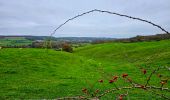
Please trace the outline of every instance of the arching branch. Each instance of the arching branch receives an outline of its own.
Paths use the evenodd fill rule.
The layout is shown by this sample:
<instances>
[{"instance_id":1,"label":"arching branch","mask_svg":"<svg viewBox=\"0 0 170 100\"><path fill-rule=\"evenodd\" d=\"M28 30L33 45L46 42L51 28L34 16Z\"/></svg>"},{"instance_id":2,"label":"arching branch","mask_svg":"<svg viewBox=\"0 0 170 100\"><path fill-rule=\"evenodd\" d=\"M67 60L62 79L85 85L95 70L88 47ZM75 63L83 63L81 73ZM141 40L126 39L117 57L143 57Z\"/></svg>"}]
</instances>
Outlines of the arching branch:
<instances>
[{"instance_id":1,"label":"arching branch","mask_svg":"<svg viewBox=\"0 0 170 100\"><path fill-rule=\"evenodd\" d=\"M139 18L126 15L113 12L101 10L95 9L93 10L91 10L78 15L67 20L56 28L51 34L52 37L56 32L56 31L62 27L64 25L70 21L82 16L90 13L95 12L106 13L119 16L128 18L141 21L144 22L145 22L154 26L160 29L164 32L168 34L170 34L170 33L159 25L156 24L150 21L143 19Z\"/></svg>"}]
</instances>

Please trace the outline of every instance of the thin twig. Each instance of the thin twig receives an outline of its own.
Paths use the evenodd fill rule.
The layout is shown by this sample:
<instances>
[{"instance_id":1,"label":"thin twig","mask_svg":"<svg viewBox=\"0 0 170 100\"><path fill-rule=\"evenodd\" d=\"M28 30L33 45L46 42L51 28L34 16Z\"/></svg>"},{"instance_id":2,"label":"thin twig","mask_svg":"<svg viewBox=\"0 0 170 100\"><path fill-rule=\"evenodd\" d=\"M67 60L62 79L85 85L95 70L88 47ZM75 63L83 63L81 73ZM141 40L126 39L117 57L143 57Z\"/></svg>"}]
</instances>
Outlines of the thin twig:
<instances>
[{"instance_id":1,"label":"thin twig","mask_svg":"<svg viewBox=\"0 0 170 100\"><path fill-rule=\"evenodd\" d=\"M91 100L87 98L82 96L77 96L75 97L69 97L57 98L57 100Z\"/></svg>"},{"instance_id":2,"label":"thin twig","mask_svg":"<svg viewBox=\"0 0 170 100\"><path fill-rule=\"evenodd\" d=\"M127 87L115 88L114 88L110 90L108 90L97 97L99 98L111 92L113 92L117 90L130 89L137 88L141 88L141 86L140 85L136 85L136 86ZM170 91L168 88L157 87L153 86L149 86L145 87L147 90L152 89L161 89L166 91Z\"/></svg>"},{"instance_id":3,"label":"thin twig","mask_svg":"<svg viewBox=\"0 0 170 100\"><path fill-rule=\"evenodd\" d=\"M151 92L156 95L160 96L160 97L165 99L170 100L170 97L165 96L164 94L160 94L150 90L150 92Z\"/></svg>"},{"instance_id":4,"label":"thin twig","mask_svg":"<svg viewBox=\"0 0 170 100\"><path fill-rule=\"evenodd\" d=\"M153 70L149 77L148 76L147 83L146 81L145 87L149 84L149 80L150 81L152 76L155 72L159 70L159 66L157 69Z\"/></svg>"}]
</instances>

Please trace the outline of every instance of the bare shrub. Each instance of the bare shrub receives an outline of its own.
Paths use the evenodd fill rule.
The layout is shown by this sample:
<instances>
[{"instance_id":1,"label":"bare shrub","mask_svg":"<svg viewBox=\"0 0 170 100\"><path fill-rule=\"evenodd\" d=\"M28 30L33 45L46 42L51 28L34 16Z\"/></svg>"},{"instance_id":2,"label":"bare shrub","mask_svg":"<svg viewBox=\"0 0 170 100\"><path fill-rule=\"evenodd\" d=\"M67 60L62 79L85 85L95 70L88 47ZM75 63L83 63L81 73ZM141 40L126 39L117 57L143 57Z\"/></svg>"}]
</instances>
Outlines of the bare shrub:
<instances>
[{"instance_id":1,"label":"bare shrub","mask_svg":"<svg viewBox=\"0 0 170 100\"><path fill-rule=\"evenodd\" d=\"M71 52L73 52L73 50L72 46L67 43L64 43L62 46L62 51Z\"/></svg>"}]
</instances>

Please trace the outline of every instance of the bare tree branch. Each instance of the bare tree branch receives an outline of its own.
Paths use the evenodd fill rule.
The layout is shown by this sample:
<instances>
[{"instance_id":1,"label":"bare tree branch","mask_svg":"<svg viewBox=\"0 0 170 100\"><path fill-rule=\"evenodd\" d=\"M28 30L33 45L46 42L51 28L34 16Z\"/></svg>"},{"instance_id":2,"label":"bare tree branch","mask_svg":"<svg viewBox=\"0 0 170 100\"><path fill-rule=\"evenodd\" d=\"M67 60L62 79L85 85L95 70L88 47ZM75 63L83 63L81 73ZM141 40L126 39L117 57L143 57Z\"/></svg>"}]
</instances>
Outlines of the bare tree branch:
<instances>
[{"instance_id":1,"label":"bare tree branch","mask_svg":"<svg viewBox=\"0 0 170 100\"><path fill-rule=\"evenodd\" d=\"M69 97L57 98L57 100L91 100L87 98L82 96L77 96L75 97Z\"/></svg>"},{"instance_id":2,"label":"bare tree branch","mask_svg":"<svg viewBox=\"0 0 170 100\"><path fill-rule=\"evenodd\" d=\"M141 86L137 85L136 86L130 87L124 87L118 88L114 88L110 90L108 90L97 97L99 98L111 92L113 92L119 90L130 89L137 88L141 88ZM167 88L158 87L152 86L148 86L144 88L149 89L159 89L157 90L161 89L169 92L170 90Z\"/></svg>"},{"instance_id":3,"label":"bare tree branch","mask_svg":"<svg viewBox=\"0 0 170 100\"><path fill-rule=\"evenodd\" d=\"M56 28L51 34L52 37L56 32L56 31L62 27L64 25L70 21L82 16L90 13L95 12L106 13L119 16L128 18L141 21L144 22L145 22L154 26L160 29L164 32L168 34L170 34L170 33L159 25L156 24L150 21L143 19L139 18L126 15L113 12L101 10L95 9L93 10L91 10L78 15L67 20Z\"/></svg>"}]
</instances>

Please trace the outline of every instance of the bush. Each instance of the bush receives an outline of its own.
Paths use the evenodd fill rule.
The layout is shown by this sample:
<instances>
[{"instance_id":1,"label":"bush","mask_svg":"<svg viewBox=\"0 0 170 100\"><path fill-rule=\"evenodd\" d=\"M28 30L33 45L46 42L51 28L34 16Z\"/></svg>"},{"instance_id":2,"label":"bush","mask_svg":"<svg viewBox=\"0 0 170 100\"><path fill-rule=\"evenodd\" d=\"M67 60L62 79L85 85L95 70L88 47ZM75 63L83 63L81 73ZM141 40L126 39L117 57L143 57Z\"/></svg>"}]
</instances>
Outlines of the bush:
<instances>
[{"instance_id":1,"label":"bush","mask_svg":"<svg viewBox=\"0 0 170 100\"><path fill-rule=\"evenodd\" d=\"M73 48L71 47L72 46L66 43L64 43L62 47L62 51L71 52L73 52Z\"/></svg>"}]
</instances>

